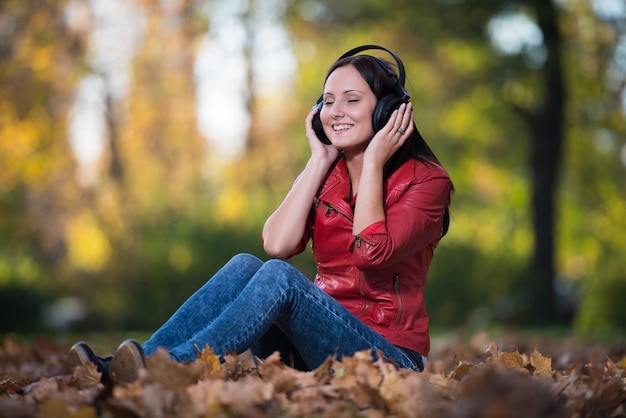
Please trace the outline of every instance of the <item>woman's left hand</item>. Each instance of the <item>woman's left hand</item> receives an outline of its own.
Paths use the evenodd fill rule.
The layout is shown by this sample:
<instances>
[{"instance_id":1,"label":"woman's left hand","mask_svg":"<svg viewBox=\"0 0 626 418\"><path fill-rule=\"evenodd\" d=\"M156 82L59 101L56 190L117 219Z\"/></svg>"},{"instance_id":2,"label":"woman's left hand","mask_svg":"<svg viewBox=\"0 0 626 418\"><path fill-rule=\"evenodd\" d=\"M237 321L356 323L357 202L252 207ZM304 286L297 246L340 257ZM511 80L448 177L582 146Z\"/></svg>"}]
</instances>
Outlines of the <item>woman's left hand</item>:
<instances>
[{"instance_id":1,"label":"woman's left hand","mask_svg":"<svg viewBox=\"0 0 626 418\"><path fill-rule=\"evenodd\" d=\"M379 164L385 164L394 153L400 148L413 132L414 128L412 107L411 103L402 104L393 112L388 122L381 130L377 132L368 146L365 152L364 159L372 159Z\"/></svg>"}]
</instances>

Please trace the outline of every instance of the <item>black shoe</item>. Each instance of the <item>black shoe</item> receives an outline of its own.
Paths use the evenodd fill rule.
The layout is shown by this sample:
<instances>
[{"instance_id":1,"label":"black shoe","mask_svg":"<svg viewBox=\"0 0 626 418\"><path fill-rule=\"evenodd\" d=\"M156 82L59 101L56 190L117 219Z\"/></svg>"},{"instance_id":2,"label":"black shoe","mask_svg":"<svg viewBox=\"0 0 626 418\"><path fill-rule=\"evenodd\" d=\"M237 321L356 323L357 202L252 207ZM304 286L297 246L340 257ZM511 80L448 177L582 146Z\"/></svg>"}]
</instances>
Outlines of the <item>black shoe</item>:
<instances>
[{"instance_id":1,"label":"black shoe","mask_svg":"<svg viewBox=\"0 0 626 418\"><path fill-rule=\"evenodd\" d=\"M145 355L140 344L134 340L128 339L123 342L119 345L112 358L108 367L110 380L114 383L129 383L133 382L139 378L140 369L146 369Z\"/></svg>"},{"instance_id":2,"label":"black shoe","mask_svg":"<svg viewBox=\"0 0 626 418\"><path fill-rule=\"evenodd\" d=\"M92 349L84 342L78 342L71 347L66 357L65 364L67 369L70 373L73 372L74 368L79 366L83 366L88 363L92 363L96 365L97 369L101 374L101 382L106 385L109 381L109 364L111 361L111 357L103 358L96 356Z\"/></svg>"}]
</instances>

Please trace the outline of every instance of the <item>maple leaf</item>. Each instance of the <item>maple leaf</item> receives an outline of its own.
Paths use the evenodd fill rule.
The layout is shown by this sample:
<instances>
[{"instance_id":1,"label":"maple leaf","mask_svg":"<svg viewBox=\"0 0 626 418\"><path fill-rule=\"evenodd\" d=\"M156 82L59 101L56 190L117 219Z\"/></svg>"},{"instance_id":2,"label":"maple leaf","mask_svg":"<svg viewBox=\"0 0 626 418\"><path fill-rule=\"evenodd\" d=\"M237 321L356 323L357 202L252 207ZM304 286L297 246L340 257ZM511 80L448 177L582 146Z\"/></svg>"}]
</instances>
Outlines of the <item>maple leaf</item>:
<instances>
[{"instance_id":1,"label":"maple leaf","mask_svg":"<svg viewBox=\"0 0 626 418\"><path fill-rule=\"evenodd\" d=\"M530 360L530 364L534 370L533 375L545 378L550 379L554 376L552 369L552 359L544 356L535 349L531 354Z\"/></svg>"},{"instance_id":2,"label":"maple leaf","mask_svg":"<svg viewBox=\"0 0 626 418\"><path fill-rule=\"evenodd\" d=\"M196 361L203 365L205 369L205 374L209 375L213 373L212 372L221 370L221 365L220 361L219 356L215 354L210 346L206 345L204 349L198 352L197 356Z\"/></svg>"},{"instance_id":3,"label":"maple leaf","mask_svg":"<svg viewBox=\"0 0 626 418\"><path fill-rule=\"evenodd\" d=\"M514 352L501 352L499 356L499 360L503 362L508 368L513 369L517 369L523 367L525 363L524 359L518 350Z\"/></svg>"}]
</instances>

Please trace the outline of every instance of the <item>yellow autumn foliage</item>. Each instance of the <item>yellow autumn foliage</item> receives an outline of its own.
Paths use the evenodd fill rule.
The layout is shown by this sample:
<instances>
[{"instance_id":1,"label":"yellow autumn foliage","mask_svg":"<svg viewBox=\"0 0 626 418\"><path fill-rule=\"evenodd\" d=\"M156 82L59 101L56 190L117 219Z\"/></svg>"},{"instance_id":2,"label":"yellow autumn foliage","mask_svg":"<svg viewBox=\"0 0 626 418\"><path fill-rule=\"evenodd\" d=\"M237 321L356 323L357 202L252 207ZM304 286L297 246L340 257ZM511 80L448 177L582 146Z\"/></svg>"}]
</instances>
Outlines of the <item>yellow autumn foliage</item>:
<instances>
[{"instance_id":1,"label":"yellow autumn foliage","mask_svg":"<svg viewBox=\"0 0 626 418\"><path fill-rule=\"evenodd\" d=\"M83 213L71 221L67 229L68 255L70 264L75 268L90 273L94 273L100 270L106 265L110 258L112 253L112 248L104 232L98 224L96 220L91 214Z\"/></svg>"}]
</instances>

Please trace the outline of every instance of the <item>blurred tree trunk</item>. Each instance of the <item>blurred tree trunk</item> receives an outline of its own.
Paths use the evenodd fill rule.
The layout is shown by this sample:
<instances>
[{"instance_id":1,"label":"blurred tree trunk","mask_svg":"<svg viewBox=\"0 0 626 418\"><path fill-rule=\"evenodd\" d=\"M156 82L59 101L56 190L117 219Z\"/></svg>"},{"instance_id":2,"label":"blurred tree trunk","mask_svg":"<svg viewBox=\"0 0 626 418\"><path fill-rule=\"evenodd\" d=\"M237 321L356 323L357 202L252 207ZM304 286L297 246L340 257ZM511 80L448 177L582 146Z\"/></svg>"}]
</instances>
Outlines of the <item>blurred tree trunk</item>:
<instances>
[{"instance_id":1,"label":"blurred tree trunk","mask_svg":"<svg viewBox=\"0 0 626 418\"><path fill-rule=\"evenodd\" d=\"M111 178L120 186L122 182L124 173L122 159L120 152L118 127L120 123L117 106L113 97L112 91L109 85L109 80L103 75L106 87L104 100L105 104L105 116L107 128L107 141L109 145L110 159L108 172Z\"/></svg>"},{"instance_id":2,"label":"blurred tree trunk","mask_svg":"<svg viewBox=\"0 0 626 418\"><path fill-rule=\"evenodd\" d=\"M537 284L534 296L533 311L542 322L554 322L558 320L558 315L554 285L555 267L555 229L556 209L555 198L562 155L564 136L564 113L565 91L562 64L562 40L558 25L558 13L552 1L532 0L530 4L536 15L538 25L542 31L547 54L547 60L542 70L543 98L535 109L527 111L525 115L531 131L531 147L530 164L532 172L531 186L532 190L532 210L534 233L533 272Z\"/></svg>"}]
</instances>

